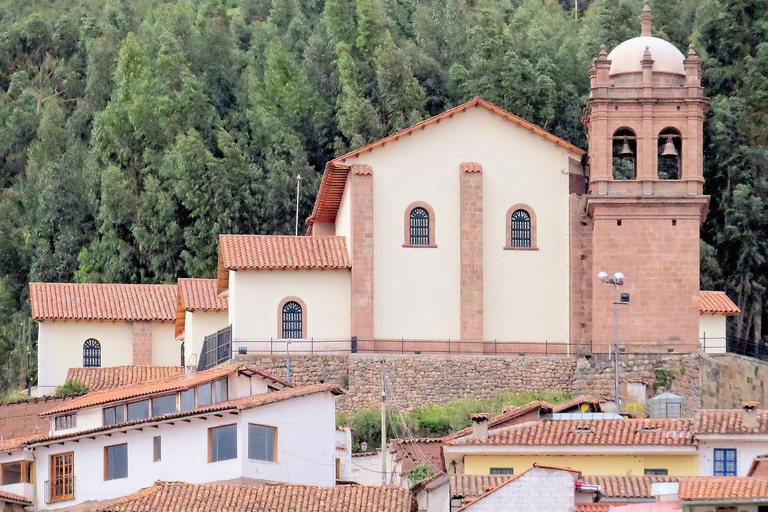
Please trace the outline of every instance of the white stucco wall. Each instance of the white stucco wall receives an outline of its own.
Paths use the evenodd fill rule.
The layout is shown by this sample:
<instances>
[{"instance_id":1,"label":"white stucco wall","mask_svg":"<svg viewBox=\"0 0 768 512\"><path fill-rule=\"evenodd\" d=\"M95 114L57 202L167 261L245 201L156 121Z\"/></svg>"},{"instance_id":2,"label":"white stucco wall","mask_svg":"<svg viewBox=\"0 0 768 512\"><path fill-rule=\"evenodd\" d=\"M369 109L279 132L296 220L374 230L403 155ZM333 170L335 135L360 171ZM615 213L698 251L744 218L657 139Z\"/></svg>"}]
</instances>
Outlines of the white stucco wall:
<instances>
[{"instance_id":1,"label":"white stucco wall","mask_svg":"<svg viewBox=\"0 0 768 512\"><path fill-rule=\"evenodd\" d=\"M22 496L28 499L33 499L34 493L34 486L30 483L20 483L16 484L12 484L0 485L0 491L2 491ZM33 455L31 451L27 450L12 450L14 451L0 453L0 465L18 461L33 461Z\"/></svg>"},{"instance_id":2,"label":"white stucco wall","mask_svg":"<svg viewBox=\"0 0 768 512\"><path fill-rule=\"evenodd\" d=\"M470 108L466 112L345 162L372 165L374 185L374 333L376 338L458 339L460 335L460 242L459 165L463 162L478 162L483 166L484 195L484 339L536 341L567 341L569 332L569 291L568 152L481 108ZM506 211L516 203L525 203L535 209L539 251L509 251L503 249L506 239ZM404 212L413 201L426 201L435 211L437 248L404 248Z\"/></svg>"},{"instance_id":3,"label":"white stucco wall","mask_svg":"<svg viewBox=\"0 0 768 512\"><path fill-rule=\"evenodd\" d=\"M339 208L337 212L337 216L335 226L335 236L345 236L347 240L348 249L351 253L350 235L351 233L351 207L349 193L350 187L348 179L347 181Z\"/></svg>"},{"instance_id":4,"label":"white stucco wall","mask_svg":"<svg viewBox=\"0 0 768 512\"><path fill-rule=\"evenodd\" d=\"M741 440L732 435L726 436L697 436L699 440L698 454L699 468L699 476L712 476L714 469L714 448L720 448L724 449L733 448L737 450L737 476L746 476L753 461L757 456L765 454L768 449L768 435L743 436ZM751 440L744 440L748 437Z\"/></svg>"},{"instance_id":5,"label":"white stucco wall","mask_svg":"<svg viewBox=\"0 0 768 512\"><path fill-rule=\"evenodd\" d=\"M40 395L49 394L65 382L67 371L70 367L83 367L83 343L90 338L98 340L101 345L101 363L103 367L133 364L133 328L131 322L71 321L45 321L39 323L38 346L38 387Z\"/></svg>"},{"instance_id":6,"label":"white stucco wall","mask_svg":"<svg viewBox=\"0 0 768 512\"><path fill-rule=\"evenodd\" d=\"M538 468L534 468L527 473L466 507L467 512L538 512L544 510L551 512L571 512L574 508L574 476L568 472Z\"/></svg>"},{"instance_id":7,"label":"white stucco wall","mask_svg":"<svg viewBox=\"0 0 768 512\"><path fill-rule=\"evenodd\" d=\"M79 443L70 442L49 447L36 447L38 474L36 485L38 496L44 496L45 481L49 479L49 455L73 451L75 468L75 500L47 505L41 502L41 509L62 509L90 500L104 500L126 495L153 484L157 480L203 483L246 477L294 483L330 486L334 484L334 451L335 409L333 397L329 393L312 395L244 411L240 415L210 416L207 421L194 419L189 423L161 424L158 429L152 428L115 435L81 439ZM250 422L278 427L278 461L274 463L247 460L247 426ZM207 459L208 428L235 423L238 425L238 458L209 464ZM104 447L128 442L128 478L104 481ZM162 461L153 462L153 436L162 436ZM312 418L312 427L308 428L306 418Z\"/></svg>"},{"instance_id":8,"label":"white stucco wall","mask_svg":"<svg viewBox=\"0 0 768 512\"><path fill-rule=\"evenodd\" d=\"M185 348L185 357L187 365L196 365L199 360L203 343L205 337L229 325L229 317L227 311L187 311L185 314L185 330L184 334Z\"/></svg>"},{"instance_id":9,"label":"white stucco wall","mask_svg":"<svg viewBox=\"0 0 768 512\"><path fill-rule=\"evenodd\" d=\"M699 335L700 342L704 345L704 338L706 335L706 353L726 353L726 323L727 319L726 315L700 314Z\"/></svg>"},{"instance_id":10,"label":"white stucco wall","mask_svg":"<svg viewBox=\"0 0 768 512\"><path fill-rule=\"evenodd\" d=\"M173 322L153 322L151 326L152 338L152 364L164 366L181 366L180 353L181 341L175 339L175 326Z\"/></svg>"},{"instance_id":11,"label":"white stucco wall","mask_svg":"<svg viewBox=\"0 0 768 512\"><path fill-rule=\"evenodd\" d=\"M282 300L289 296L299 297L306 305L307 338L350 339L350 273L348 269L336 270L239 271L230 273L229 318L233 327L233 340L266 340L279 338L282 334L278 332L278 308Z\"/></svg>"}]
</instances>

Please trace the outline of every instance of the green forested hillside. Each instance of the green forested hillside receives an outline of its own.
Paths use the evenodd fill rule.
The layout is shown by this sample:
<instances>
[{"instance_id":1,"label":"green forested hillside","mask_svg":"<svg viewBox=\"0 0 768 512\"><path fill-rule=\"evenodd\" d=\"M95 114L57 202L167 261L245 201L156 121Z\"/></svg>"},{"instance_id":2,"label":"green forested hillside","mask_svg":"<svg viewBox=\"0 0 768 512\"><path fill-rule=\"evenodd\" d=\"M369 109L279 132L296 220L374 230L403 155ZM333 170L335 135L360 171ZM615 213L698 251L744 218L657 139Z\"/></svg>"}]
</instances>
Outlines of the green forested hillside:
<instances>
[{"instance_id":1,"label":"green forested hillside","mask_svg":"<svg viewBox=\"0 0 768 512\"><path fill-rule=\"evenodd\" d=\"M29 322L28 281L172 282L178 276L213 276L216 262L216 240L219 233L291 233L295 176L302 174L301 217L308 216L325 161L346 150L368 142L479 95L585 148L581 114L588 85L587 70L601 43L610 47L639 33L640 0L582 0L576 14L572 0L69 0L0 0L0 361L0 389L20 385L35 369L25 365L27 340L35 338ZM683 49L693 40L705 63L704 79L712 103L706 126L706 190L713 196L711 214L703 230L703 286L727 289L745 312L735 326L735 335L760 339L767 281L768 199L768 0L660 0L653 3L655 32Z\"/></svg>"}]
</instances>

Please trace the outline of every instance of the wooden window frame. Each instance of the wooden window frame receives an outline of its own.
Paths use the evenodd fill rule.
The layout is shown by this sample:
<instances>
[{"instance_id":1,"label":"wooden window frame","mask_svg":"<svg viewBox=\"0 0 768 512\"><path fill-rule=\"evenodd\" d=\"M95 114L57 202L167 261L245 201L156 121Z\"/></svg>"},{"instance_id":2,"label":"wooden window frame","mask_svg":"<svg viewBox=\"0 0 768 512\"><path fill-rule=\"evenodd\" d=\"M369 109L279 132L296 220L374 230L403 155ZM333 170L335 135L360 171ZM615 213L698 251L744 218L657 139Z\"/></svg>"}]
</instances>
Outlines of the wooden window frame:
<instances>
[{"instance_id":1,"label":"wooden window frame","mask_svg":"<svg viewBox=\"0 0 768 512\"><path fill-rule=\"evenodd\" d=\"M75 465L74 451L66 452L49 455L49 498L48 503L56 503L75 499L74 469ZM53 492L54 486L54 472L55 468L54 459L57 458L64 460L68 456L70 456L72 461L70 465L72 482L72 494L63 494L59 496L54 496ZM67 479L66 475L62 478Z\"/></svg>"},{"instance_id":2,"label":"wooden window frame","mask_svg":"<svg viewBox=\"0 0 768 512\"><path fill-rule=\"evenodd\" d=\"M146 401L147 405L148 416L144 419L152 418L151 399L150 397L143 397L145 398L124 403L125 409L125 417L126 423L130 423L136 421L142 421L142 419L138 420L131 420L129 417L129 407L130 405Z\"/></svg>"},{"instance_id":3,"label":"wooden window frame","mask_svg":"<svg viewBox=\"0 0 768 512\"><path fill-rule=\"evenodd\" d=\"M248 427L255 426L273 429L274 433L273 450L273 456L274 460L270 461L263 460L259 459L251 459L248 453L246 453L246 457L248 457L248 460L254 460L260 462L266 462L277 463L279 462L278 449L278 438L279 430L277 426L270 425L264 424L252 423L248 422ZM250 443L250 437L249 432L247 432L248 444ZM248 446L245 447L248 448Z\"/></svg>"},{"instance_id":4,"label":"wooden window frame","mask_svg":"<svg viewBox=\"0 0 768 512\"><path fill-rule=\"evenodd\" d=\"M407 206L404 213L404 237L403 248L437 248L436 239L436 217L434 209L427 203L422 201L416 201ZM419 207L425 209L429 216L429 244L410 244L410 215L412 210Z\"/></svg>"},{"instance_id":5,"label":"wooden window frame","mask_svg":"<svg viewBox=\"0 0 768 512\"><path fill-rule=\"evenodd\" d=\"M128 471L128 442L124 443L120 443L112 445L104 446L103 451L103 480L105 481L120 480L129 478ZM126 446L126 476L124 477L114 478L108 479L107 476L108 459L107 454L109 448L113 448L119 446Z\"/></svg>"},{"instance_id":6,"label":"wooden window frame","mask_svg":"<svg viewBox=\"0 0 768 512\"><path fill-rule=\"evenodd\" d=\"M196 407L207 407L214 404L214 390L213 381L208 382L202 383L196 386L195 387L195 403ZM207 404L200 404L199 401L199 394L200 396L199 389L205 386L210 385L211 392L210 393L210 402Z\"/></svg>"},{"instance_id":7,"label":"wooden window frame","mask_svg":"<svg viewBox=\"0 0 768 512\"><path fill-rule=\"evenodd\" d=\"M153 436L153 462L158 462L162 461L162 436Z\"/></svg>"},{"instance_id":8,"label":"wooden window frame","mask_svg":"<svg viewBox=\"0 0 768 512\"><path fill-rule=\"evenodd\" d=\"M518 203L508 208L506 215L506 229L504 250L525 251L538 251L539 249L537 241L537 221L535 211L531 206L523 203ZM523 210L527 212L530 217L530 239L531 243L530 247L514 247L512 244L512 236L511 232L512 228L512 214L518 210Z\"/></svg>"},{"instance_id":9,"label":"wooden window frame","mask_svg":"<svg viewBox=\"0 0 768 512\"><path fill-rule=\"evenodd\" d=\"M281 300L277 309L277 327L278 339L284 340L287 339L296 339L303 340L307 339L307 318L308 310L305 302L297 296L288 296ZM302 338L283 338L283 307L290 302L294 302L298 303L302 310Z\"/></svg>"},{"instance_id":10,"label":"wooden window frame","mask_svg":"<svg viewBox=\"0 0 768 512\"><path fill-rule=\"evenodd\" d=\"M151 397L149 406L150 418L162 417L169 414L175 414L179 412L180 398L179 393L175 393L173 394L169 394L159 395ZM168 414L155 416L154 413L154 399L169 397L169 396L173 396L175 400L175 408L173 412Z\"/></svg>"},{"instance_id":11,"label":"wooden window frame","mask_svg":"<svg viewBox=\"0 0 768 512\"><path fill-rule=\"evenodd\" d=\"M76 412L72 413L67 413L56 416L53 418L54 424L54 431L66 430L76 428L77 424L77 413ZM60 428L57 421L64 418L72 418L72 426L65 426Z\"/></svg>"},{"instance_id":12,"label":"wooden window frame","mask_svg":"<svg viewBox=\"0 0 768 512\"><path fill-rule=\"evenodd\" d=\"M33 465L33 461L21 460L9 462L0 464L0 485L16 485L7 483L4 480L4 468L7 466L16 465L20 465L21 475L19 484L32 484L34 479L32 469Z\"/></svg>"},{"instance_id":13,"label":"wooden window frame","mask_svg":"<svg viewBox=\"0 0 768 512\"><path fill-rule=\"evenodd\" d=\"M208 427L207 438L208 443L207 452L207 462L210 463L224 462L238 458L237 451L237 423L230 423L228 424L220 425L213 427ZM231 426L235 426L236 430L235 440L236 444L236 457L232 459L219 460L213 461L212 458L212 431L215 429L229 427Z\"/></svg>"},{"instance_id":14,"label":"wooden window frame","mask_svg":"<svg viewBox=\"0 0 768 512\"><path fill-rule=\"evenodd\" d=\"M115 405L102 408L102 420L103 426L108 426L118 425L124 423L126 423L127 419L127 407L125 403ZM109 425L107 425L106 420L106 411L109 409L117 409L122 407L123 413L123 421L114 423Z\"/></svg>"},{"instance_id":15,"label":"wooden window frame","mask_svg":"<svg viewBox=\"0 0 768 512\"><path fill-rule=\"evenodd\" d=\"M229 400L229 380L227 376L215 380L212 384L212 403L220 403ZM226 382L225 388L227 393L227 397L223 400L218 396L217 389L218 389L217 384L222 381Z\"/></svg>"}]
</instances>

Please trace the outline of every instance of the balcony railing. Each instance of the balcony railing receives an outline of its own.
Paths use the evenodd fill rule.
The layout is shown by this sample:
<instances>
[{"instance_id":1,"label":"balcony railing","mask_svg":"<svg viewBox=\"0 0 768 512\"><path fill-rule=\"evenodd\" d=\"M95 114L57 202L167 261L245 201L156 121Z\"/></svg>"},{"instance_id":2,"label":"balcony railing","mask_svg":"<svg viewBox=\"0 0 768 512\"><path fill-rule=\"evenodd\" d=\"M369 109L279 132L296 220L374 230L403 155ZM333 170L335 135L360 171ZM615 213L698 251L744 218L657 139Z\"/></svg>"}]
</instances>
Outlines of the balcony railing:
<instances>
[{"instance_id":1,"label":"balcony railing","mask_svg":"<svg viewBox=\"0 0 768 512\"><path fill-rule=\"evenodd\" d=\"M44 482L45 502L48 504L71 500L75 498L75 476L69 476Z\"/></svg>"}]
</instances>

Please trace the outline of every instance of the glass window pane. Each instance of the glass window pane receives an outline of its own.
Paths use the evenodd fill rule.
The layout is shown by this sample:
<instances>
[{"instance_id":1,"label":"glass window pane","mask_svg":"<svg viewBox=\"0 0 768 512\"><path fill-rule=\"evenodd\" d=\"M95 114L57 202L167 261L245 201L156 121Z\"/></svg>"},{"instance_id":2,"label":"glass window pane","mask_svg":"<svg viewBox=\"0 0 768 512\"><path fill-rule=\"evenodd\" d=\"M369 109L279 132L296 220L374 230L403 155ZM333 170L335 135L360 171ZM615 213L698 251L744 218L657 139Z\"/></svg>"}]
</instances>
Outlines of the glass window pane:
<instances>
[{"instance_id":1,"label":"glass window pane","mask_svg":"<svg viewBox=\"0 0 768 512\"><path fill-rule=\"evenodd\" d=\"M216 381L215 384L215 403L223 402L228 400L228 379L224 378Z\"/></svg>"},{"instance_id":2,"label":"glass window pane","mask_svg":"<svg viewBox=\"0 0 768 512\"><path fill-rule=\"evenodd\" d=\"M140 420L145 419L149 417L149 401L147 400L131 403L127 404L128 412L128 421L131 422Z\"/></svg>"},{"instance_id":3,"label":"glass window pane","mask_svg":"<svg viewBox=\"0 0 768 512\"><path fill-rule=\"evenodd\" d=\"M127 467L128 463L127 456L127 444L117 445L105 447L106 453L106 458L105 479L110 480L122 478L126 478L128 474Z\"/></svg>"},{"instance_id":4,"label":"glass window pane","mask_svg":"<svg viewBox=\"0 0 768 512\"><path fill-rule=\"evenodd\" d=\"M104 409L104 424L105 426L123 423L125 421L124 416L124 408L123 404L118 406L110 407Z\"/></svg>"},{"instance_id":5,"label":"glass window pane","mask_svg":"<svg viewBox=\"0 0 768 512\"><path fill-rule=\"evenodd\" d=\"M218 427L210 429L210 458L211 462L233 459L237 458L237 429L236 425L227 425L229 426Z\"/></svg>"},{"instance_id":6,"label":"glass window pane","mask_svg":"<svg viewBox=\"0 0 768 512\"><path fill-rule=\"evenodd\" d=\"M197 387L197 405L200 406L210 405L212 402L212 398L211 394L212 388L211 383L207 383Z\"/></svg>"},{"instance_id":7,"label":"glass window pane","mask_svg":"<svg viewBox=\"0 0 768 512\"><path fill-rule=\"evenodd\" d=\"M194 394L195 390L192 388L181 392L180 401L180 409L182 412L190 410L195 408L195 398Z\"/></svg>"},{"instance_id":8,"label":"glass window pane","mask_svg":"<svg viewBox=\"0 0 768 512\"><path fill-rule=\"evenodd\" d=\"M22 479L22 475L21 462L17 463L4 464L2 467L2 485L8 485L12 484L21 483Z\"/></svg>"},{"instance_id":9,"label":"glass window pane","mask_svg":"<svg viewBox=\"0 0 768 512\"><path fill-rule=\"evenodd\" d=\"M161 437L156 435L153 439L153 461L156 462L161 460L161 453L162 449L161 442Z\"/></svg>"},{"instance_id":10,"label":"glass window pane","mask_svg":"<svg viewBox=\"0 0 768 512\"><path fill-rule=\"evenodd\" d=\"M268 461L275 461L275 435L276 429L272 427L257 425L249 425L248 438L248 459Z\"/></svg>"},{"instance_id":11,"label":"glass window pane","mask_svg":"<svg viewBox=\"0 0 768 512\"><path fill-rule=\"evenodd\" d=\"M490 468L490 474L493 475L513 475L514 473L514 469L512 468Z\"/></svg>"},{"instance_id":12,"label":"glass window pane","mask_svg":"<svg viewBox=\"0 0 768 512\"><path fill-rule=\"evenodd\" d=\"M172 395L168 395L155 398L152 399L152 416L155 417L164 415L168 414L172 414L176 412L176 394Z\"/></svg>"}]
</instances>

